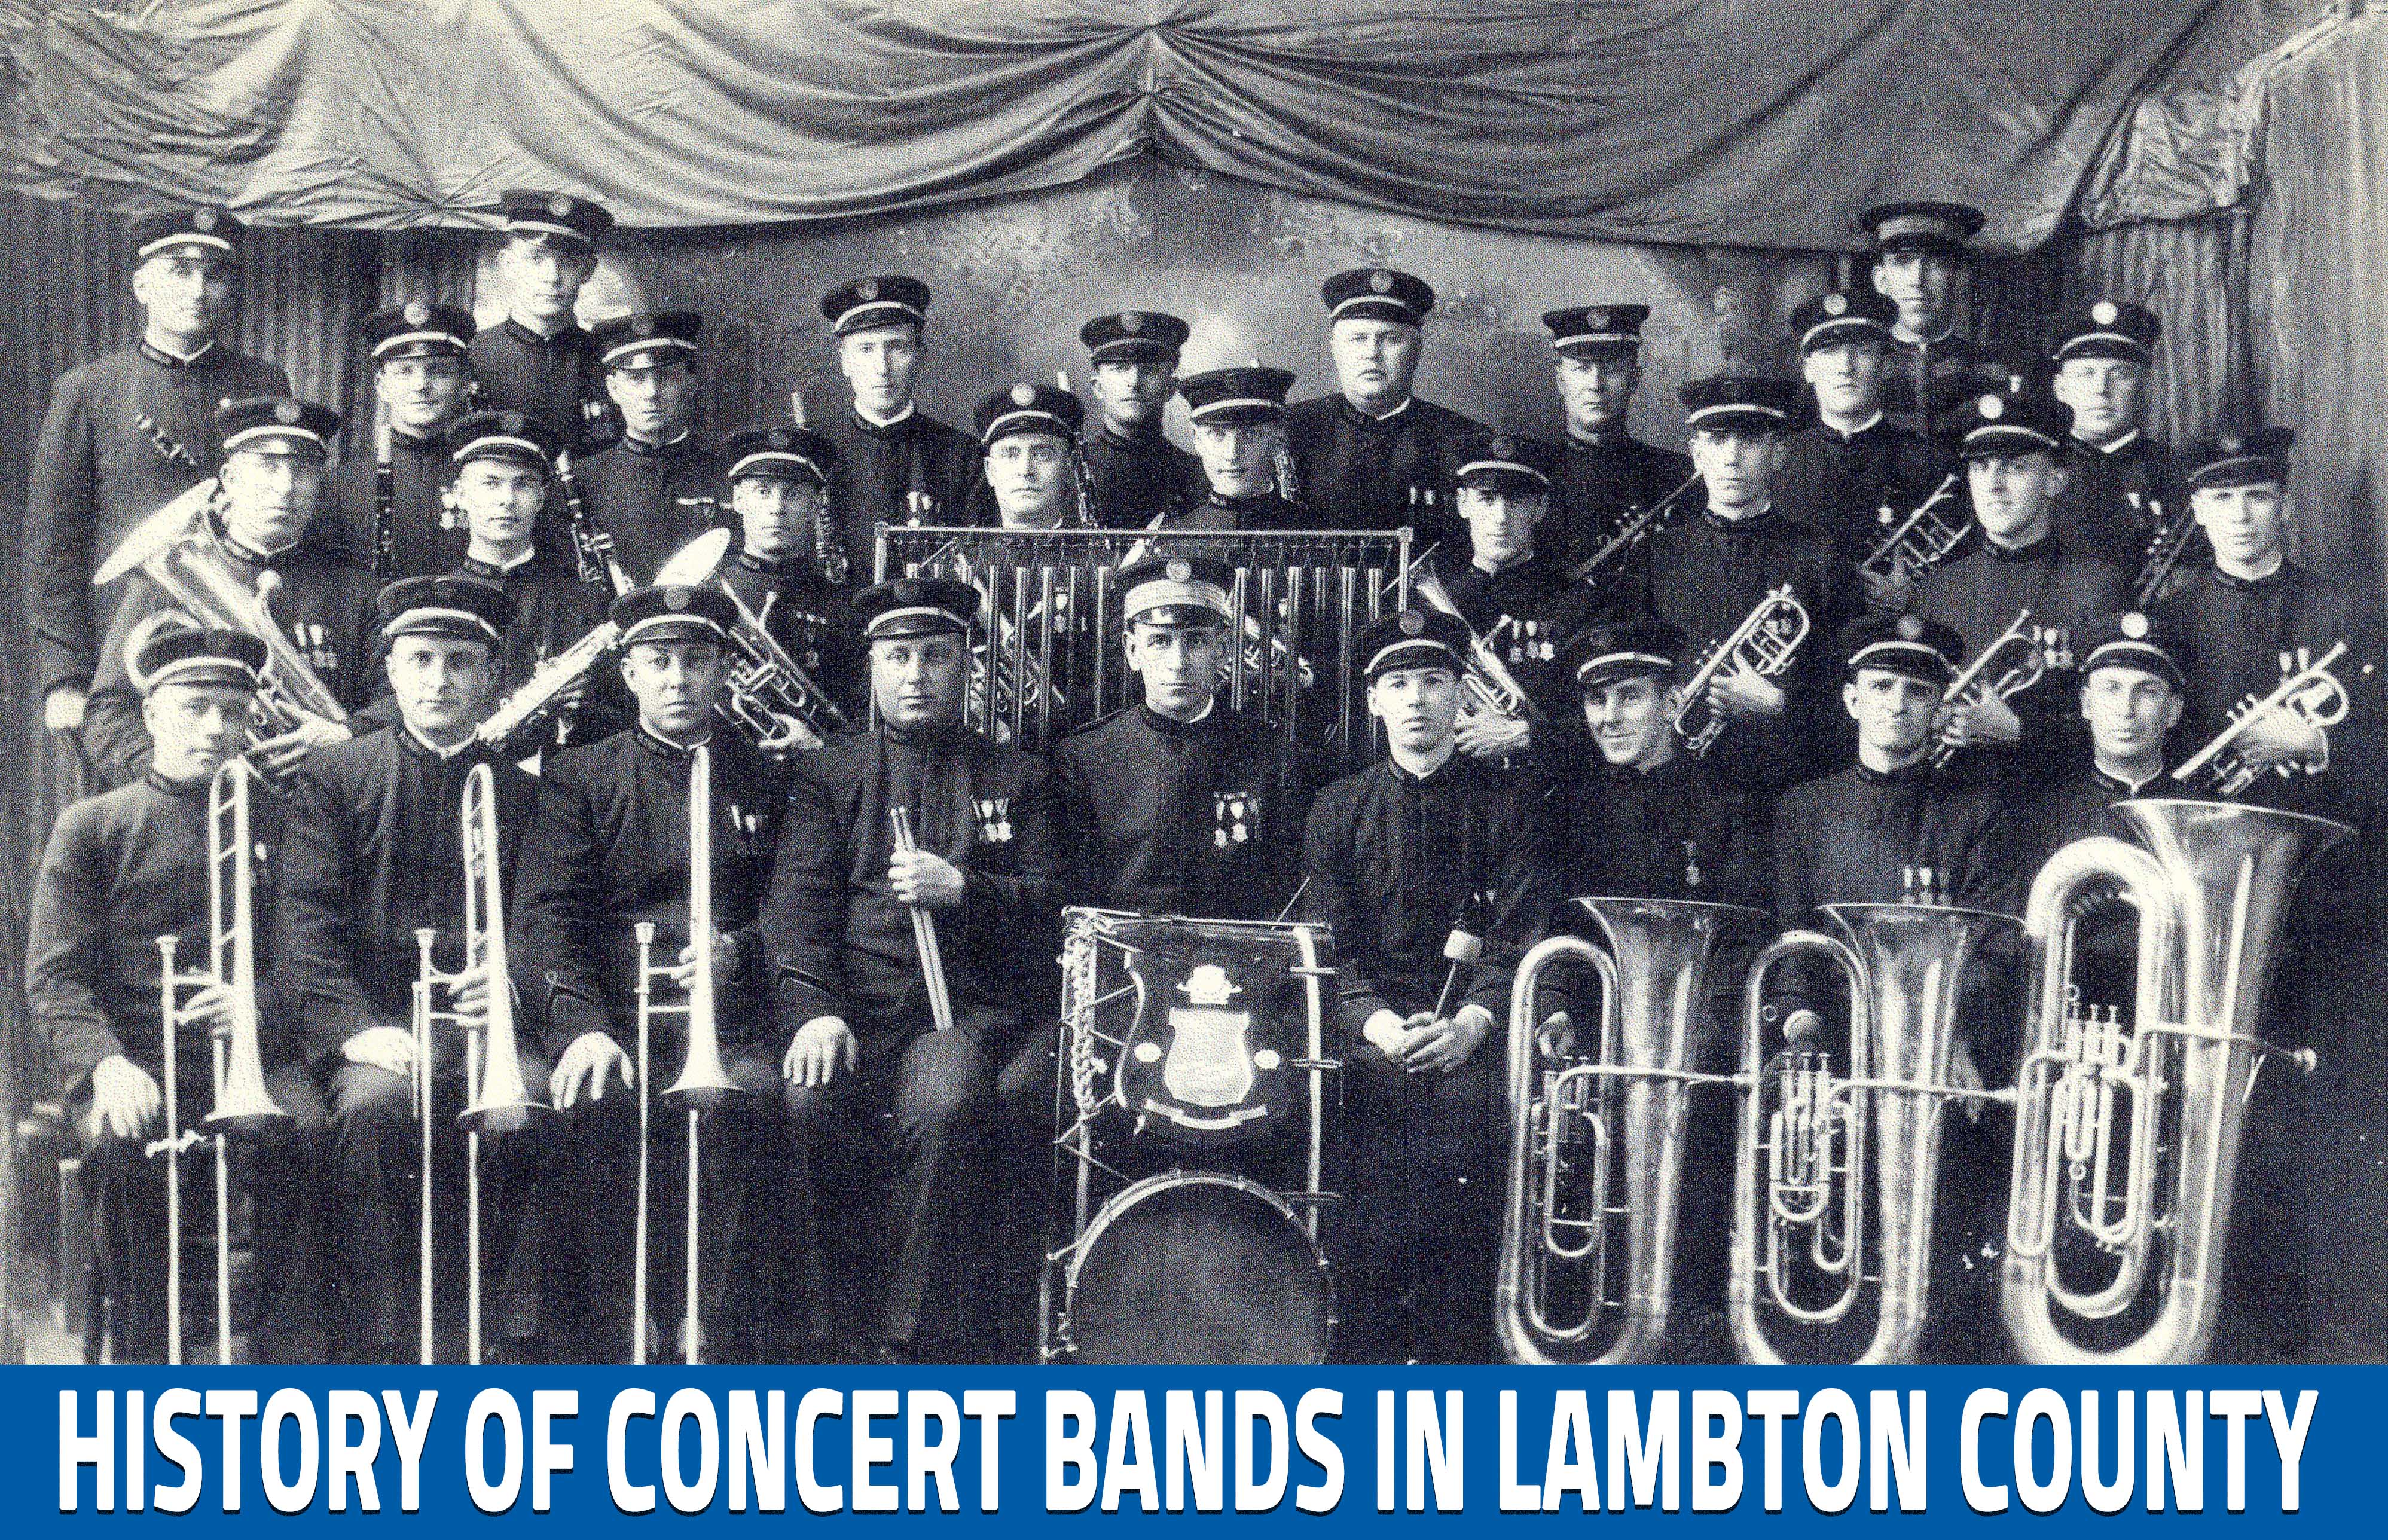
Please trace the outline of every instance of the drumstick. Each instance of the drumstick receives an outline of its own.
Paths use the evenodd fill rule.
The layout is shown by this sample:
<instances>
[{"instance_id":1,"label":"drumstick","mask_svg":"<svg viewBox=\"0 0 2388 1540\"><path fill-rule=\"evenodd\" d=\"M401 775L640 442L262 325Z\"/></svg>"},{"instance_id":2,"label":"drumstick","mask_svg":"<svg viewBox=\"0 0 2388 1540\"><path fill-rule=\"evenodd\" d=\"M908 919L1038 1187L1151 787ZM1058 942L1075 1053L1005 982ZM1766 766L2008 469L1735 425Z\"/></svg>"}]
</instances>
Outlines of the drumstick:
<instances>
[{"instance_id":1,"label":"drumstick","mask_svg":"<svg viewBox=\"0 0 2388 1540\"><path fill-rule=\"evenodd\" d=\"M953 1016L934 917L920 905L908 905L934 1028L942 1032L953 1028ZM916 851L908 808L900 805L890 808L896 849L899 852Z\"/></svg>"},{"instance_id":2,"label":"drumstick","mask_svg":"<svg viewBox=\"0 0 2388 1540\"><path fill-rule=\"evenodd\" d=\"M1448 1020L1453 1001L1465 969L1470 968L1480 959L1483 944L1481 936L1469 928L1475 910L1483 904L1483 896L1471 891L1444 944L1443 956L1451 961L1434 1012L1434 1020Z\"/></svg>"}]
</instances>

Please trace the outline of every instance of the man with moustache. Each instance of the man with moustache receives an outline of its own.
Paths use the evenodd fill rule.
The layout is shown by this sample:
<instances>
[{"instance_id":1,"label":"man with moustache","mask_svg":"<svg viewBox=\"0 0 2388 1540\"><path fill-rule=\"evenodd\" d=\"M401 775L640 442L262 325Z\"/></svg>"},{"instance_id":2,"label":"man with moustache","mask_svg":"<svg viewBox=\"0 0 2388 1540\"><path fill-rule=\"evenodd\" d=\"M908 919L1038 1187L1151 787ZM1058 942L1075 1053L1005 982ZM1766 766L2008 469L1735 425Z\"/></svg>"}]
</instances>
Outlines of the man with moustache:
<instances>
[{"instance_id":1,"label":"man with moustache","mask_svg":"<svg viewBox=\"0 0 2388 1540\"><path fill-rule=\"evenodd\" d=\"M1556 383L1567 426L1564 461L1555 482L1553 528L1544 538L1550 554L1567 570L1590 558L1632 512L1645 512L1694 477L1689 457L1633 439L1627 424L1628 410L1641 382L1641 332L1651 312L1641 305L1600 305L1552 311L1542 317L1556 354ZM1620 562L1611 563L1611 576L1624 569Z\"/></svg>"},{"instance_id":2,"label":"man with moustache","mask_svg":"<svg viewBox=\"0 0 2388 1540\"><path fill-rule=\"evenodd\" d=\"M1899 426L1931 440L1939 437L1947 424L1949 411L1962 401L1981 358L1971 341L1955 331L1959 281L1971 268L1970 240L1986 223L1980 210L1952 202L1919 200L1889 203L1869 209L1860 216L1859 227L1874 237L1878 249L1870 274L1874 289L1896 303L1899 315L1891 329L1883 405Z\"/></svg>"},{"instance_id":3,"label":"man with moustache","mask_svg":"<svg viewBox=\"0 0 2388 1540\"><path fill-rule=\"evenodd\" d=\"M452 467L446 440L448 428L469 409L475 388L467 354L474 321L467 311L417 299L377 312L365 320L361 330L373 362L374 391L380 414L372 444L342 457L337 506L349 527L351 557L384 581L450 571L463 556L468 537L447 496Z\"/></svg>"},{"instance_id":4,"label":"man with moustache","mask_svg":"<svg viewBox=\"0 0 2388 1540\"><path fill-rule=\"evenodd\" d=\"M1881 407L1889 343L1900 312L1890 299L1877 292L1833 290L1807 300L1792 315L1803 375L1815 402L1817 420L1787 435L1783 466L1772 482L1779 505L1791 520L1828 537L1842 559L1856 566L1896 526L1884 521L1883 509L1900 521L1939 487L1956 465L1932 441L1893 425ZM1941 510L1951 523L1962 522L1962 511L1952 486Z\"/></svg>"},{"instance_id":5,"label":"man with moustache","mask_svg":"<svg viewBox=\"0 0 2388 1540\"><path fill-rule=\"evenodd\" d=\"M619 414L623 429L618 441L573 461L574 476L590 519L614 544L614 555L636 584L649 582L668 556L710 525L710 504L719 470L713 457L692 432L698 393L698 341L704 320L694 312L676 311L619 316L599 324L594 335L605 390Z\"/></svg>"},{"instance_id":6,"label":"man with moustache","mask_svg":"<svg viewBox=\"0 0 2388 1540\"><path fill-rule=\"evenodd\" d=\"M1286 397L1296 376L1289 371L1256 364L1197 374L1179 381L1177 390L1187 402L1195 445L1208 490L1191 509L1164 517L1162 528L1198 531L1298 529L1311 527L1311 510L1282 496L1278 470L1287 439Z\"/></svg>"},{"instance_id":7,"label":"man with moustache","mask_svg":"<svg viewBox=\"0 0 2388 1540\"><path fill-rule=\"evenodd\" d=\"M1202 502L1207 489L1200 460L1171 443L1162 433L1162 411L1175 388L1180 351L1190 334L1186 321L1158 311L1128 311L1097 317L1081 327L1080 338L1087 350L1101 426L1084 439L1080 448L1092 484L1094 522L1107 528L1144 528Z\"/></svg>"},{"instance_id":8,"label":"man with moustache","mask_svg":"<svg viewBox=\"0 0 2388 1540\"><path fill-rule=\"evenodd\" d=\"M500 209L506 231L498 263L508 312L502 321L474 335L467 351L471 367L489 408L519 411L545 425L550 437L576 452L595 447L614 432L601 388L602 368L593 337L576 323L577 300L598 267L596 242L615 226L611 212L590 199L566 194L517 189L502 193Z\"/></svg>"},{"instance_id":9,"label":"man with moustache","mask_svg":"<svg viewBox=\"0 0 2388 1540\"><path fill-rule=\"evenodd\" d=\"M2144 432L2153 352L2162 326L2154 313L2141 305L2100 299L2061 319L2051 389L2072 412L2066 485L2055 501L2056 535L2068 548L2139 569L2162 517L2185 514L2173 450ZM2176 570L2183 580L2204 562L2206 550L2199 541Z\"/></svg>"}]
</instances>

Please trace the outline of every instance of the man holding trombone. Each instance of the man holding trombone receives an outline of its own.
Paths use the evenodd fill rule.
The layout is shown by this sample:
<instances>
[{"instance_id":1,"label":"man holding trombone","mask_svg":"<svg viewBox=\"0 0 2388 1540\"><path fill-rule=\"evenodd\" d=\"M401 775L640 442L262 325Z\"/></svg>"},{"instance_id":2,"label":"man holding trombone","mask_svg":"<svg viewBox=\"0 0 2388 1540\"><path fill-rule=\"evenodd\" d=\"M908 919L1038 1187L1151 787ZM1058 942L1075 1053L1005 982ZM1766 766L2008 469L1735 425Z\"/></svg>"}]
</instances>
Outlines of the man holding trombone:
<instances>
[{"instance_id":1,"label":"man holding trombone","mask_svg":"<svg viewBox=\"0 0 2388 1540\"><path fill-rule=\"evenodd\" d=\"M53 831L32 897L26 975L29 1004L58 1060L94 1184L100 1254L117 1362L166 1360L180 1336L179 1301L169 1297L184 1237L169 1212L180 1209L181 1151L236 1112L221 1094L227 1075L211 1063L240 1050L234 1036L244 1012L254 1023L260 1005L254 992L244 1009L230 974L191 989L161 991L162 936L176 941L178 976L210 965L219 939L254 948L257 936L231 937L237 874L248 877L252 907L267 899L254 885L272 866L271 797L255 798L248 848L222 848L228 836L212 829L211 785L243 749L265 647L244 633L166 625L152 627L130 661L153 752L146 776L69 808ZM266 1102L287 1117L265 1119L285 1198L256 1204L259 1259L266 1294L251 1355L260 1361L310 1362L323 1359L320 1235L310 1199L323 1190L308 1167L325 1114L304 1065L279 1041L249 1047L264 1056ZM211 905L211 862L224 857L221 899ZM160 1036L161 1000L171 999L171 1047Z\"/></svg>"}]
</instances>

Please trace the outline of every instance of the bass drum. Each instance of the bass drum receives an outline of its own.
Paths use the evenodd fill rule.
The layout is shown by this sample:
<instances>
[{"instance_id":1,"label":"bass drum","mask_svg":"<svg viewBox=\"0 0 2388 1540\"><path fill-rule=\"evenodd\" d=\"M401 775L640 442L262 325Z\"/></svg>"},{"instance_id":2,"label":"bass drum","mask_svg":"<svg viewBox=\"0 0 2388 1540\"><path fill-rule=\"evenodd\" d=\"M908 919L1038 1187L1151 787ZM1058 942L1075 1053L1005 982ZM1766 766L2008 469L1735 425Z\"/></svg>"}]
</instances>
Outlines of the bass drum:
<instances>
[{"instance_id":1,"label":"bass drum","mask_svg":"<svg viewBox=\"0 0 2388 1540\"><path fill-rule=\"evenodd\" d=\"M1108 1365L1187 1364L1321 1364L1327 1356L1338 1316L1327 1262L1301 1218L1274 1192L1243 1177L1209 1172L1172 1172L1146 1178L1118 1192L1103 1206L1076 1246L1067 1272L1067 1298L1060 1334L1067 1351L1077 1362Z\"/></svg>"}]
</instances>

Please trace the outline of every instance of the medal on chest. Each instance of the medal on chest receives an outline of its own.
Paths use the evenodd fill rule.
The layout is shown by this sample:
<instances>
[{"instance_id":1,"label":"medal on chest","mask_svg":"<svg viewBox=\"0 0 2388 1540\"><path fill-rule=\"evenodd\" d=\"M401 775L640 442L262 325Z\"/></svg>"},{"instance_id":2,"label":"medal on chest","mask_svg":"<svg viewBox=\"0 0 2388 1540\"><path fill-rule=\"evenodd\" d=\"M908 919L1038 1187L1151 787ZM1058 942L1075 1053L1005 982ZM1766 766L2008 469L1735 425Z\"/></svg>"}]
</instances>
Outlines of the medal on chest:
<instances>
[{"instance_id":1,"label":"medal on chest","mask_svg":"<svg viewBox=\"0 0 2388 1540\"><path fill-rule=\"evenodd\" d=\"M1513 664L1533 661L1549 661L1556 656L1557 642L1552 623L1540 619L1523 619L1505 614L1500 623L1509 634L1506 660Z\"/></svg>"},{"instance_id":2,"label":"medal on chest","mask_svg":"<svg viewBox=\"0 0 2388 1540\"><path fill-rule=\"evenodd\" d=\"M1699 862L1698 845L1696 839L1685 839L1684 844L1685 862L1683 877L1686 888L1697 888L1702 883L1702 873Z\"/></svg>"},{"instance_id":3,"label":"medal on chest","mask_svg":"<svg viewBox=\"0 0 2388 1540\"><path fill-rule=\"evenodd\" d=\"M1007 843L1013 838L1013 828L1010 814L1010 797L974 799L973 805L977 819L980 839L989 843Z\"/></svg>"},{"instance_id":4,"label":"medal on chest","mask_svg":"<svg viewBox=\"0 0 2388 1540\"><path fill-rule=\"evenodd\" d=\"M732 832L732 846L736 855L743 859L755 859L762 854L760 831L763 821L761 813L746 811L735 800L726 804L726 813L729 825Z\"/></svg>"},{"instance_id":5,"label":"medal on chest","mask_svg":"<svg viewBox=\"0 0 2388 1540\"><path fill-rule=\"evenodd\" d=\"M305 655L311 668L321 674L338 670L341 659L326 627L318 622L299 621L288 628L292 641Z\"/></svg>"},{"instance_id":6,"label":"medal on chest","mask_svg":"<svg viewBox=\"0 0 2388 1540\"><path fill-rule=\"evenodd\" d=\"M1222 848L1247 843L1251 839L1260 808L1260 798L1251 792L1214 792L1213 846Z\"/></svg>"}]
</instances>

